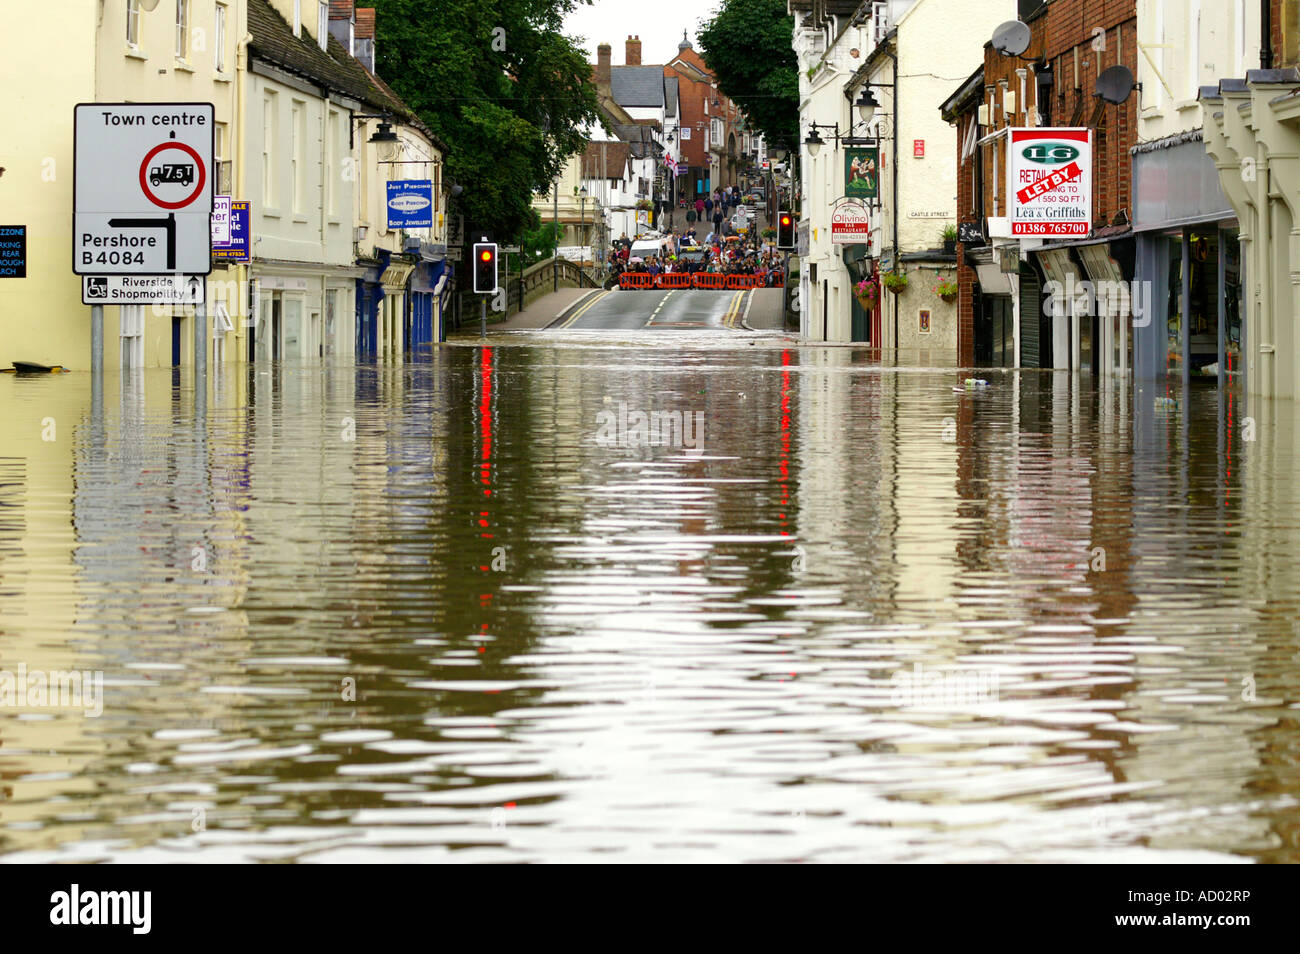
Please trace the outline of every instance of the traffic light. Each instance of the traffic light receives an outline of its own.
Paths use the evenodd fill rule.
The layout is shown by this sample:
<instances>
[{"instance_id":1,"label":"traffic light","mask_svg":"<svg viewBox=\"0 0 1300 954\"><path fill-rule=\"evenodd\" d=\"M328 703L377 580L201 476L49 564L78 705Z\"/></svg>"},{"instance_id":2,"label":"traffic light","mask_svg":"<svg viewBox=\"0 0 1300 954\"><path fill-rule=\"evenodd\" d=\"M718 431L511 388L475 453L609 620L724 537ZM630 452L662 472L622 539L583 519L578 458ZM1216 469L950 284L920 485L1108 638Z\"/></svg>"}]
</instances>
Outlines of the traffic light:
<instances>
[{"instance_id":1,"label":"traffic light","mask_svg":"<svg viewBox=\"0 0 1300 954\"><path fill-rule=\"evenodd\" d=\"M477 243L473 246L474 258L474 284L473 289L475 293L494 293L497 288L497 257L498 247L496 243Z\"/></svg>"},{"instance_id":2,"label":"traffic light","mask_svg":"<svg viewBox=\"0 0 1300 954\"><path fill-rule=\"evenodd\" d=\"M795 221L791 212L784 210L778 213L777 238L777 248L781 250L792 250L796 249Z\"/></svg>"}]
</instances>

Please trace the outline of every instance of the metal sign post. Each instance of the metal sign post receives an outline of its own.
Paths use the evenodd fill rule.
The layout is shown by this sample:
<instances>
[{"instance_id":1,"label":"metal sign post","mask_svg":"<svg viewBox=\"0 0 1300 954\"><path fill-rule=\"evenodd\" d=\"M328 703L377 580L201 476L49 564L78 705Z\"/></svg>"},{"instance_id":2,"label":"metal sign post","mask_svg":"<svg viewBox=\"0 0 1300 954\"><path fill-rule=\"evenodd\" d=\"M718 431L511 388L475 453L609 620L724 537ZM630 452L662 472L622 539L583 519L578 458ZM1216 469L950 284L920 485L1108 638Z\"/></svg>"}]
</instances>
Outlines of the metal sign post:
<instances>
[{"instance_id":1,"label":"metal sign post","mask_svg":"<svg viewBox=\"0 0 1300 954\"><path fill-rule=\"evenodd\" d=\"M486 338L486 324L487 302L486 296L481 298L481 338Z\"/></svg>"},{"instance_id":2,"label":"metal sign post","mask_svg":"<svg viewBox=\"0 0 1300 954\"><path fill-rule=\"evenodd\" d=\"M172 286L188 286L185 276L205 276L211 272L211 222L215 190L214 148L215 122L212 103L85 103L74 106L73 245L73 273L92 277L83 282L83 301L91 297L92 390L102 389L103 345L103 308L94 299L108 299L112 276L174 276ZM195 305L195 367L196 411L206 412L207 317L202 297ZM114 303L124 303L134 294L159 304L168 301L163 282L158 283L156 296L135 285L127 285Z\"/></svg>"}]
</instances>

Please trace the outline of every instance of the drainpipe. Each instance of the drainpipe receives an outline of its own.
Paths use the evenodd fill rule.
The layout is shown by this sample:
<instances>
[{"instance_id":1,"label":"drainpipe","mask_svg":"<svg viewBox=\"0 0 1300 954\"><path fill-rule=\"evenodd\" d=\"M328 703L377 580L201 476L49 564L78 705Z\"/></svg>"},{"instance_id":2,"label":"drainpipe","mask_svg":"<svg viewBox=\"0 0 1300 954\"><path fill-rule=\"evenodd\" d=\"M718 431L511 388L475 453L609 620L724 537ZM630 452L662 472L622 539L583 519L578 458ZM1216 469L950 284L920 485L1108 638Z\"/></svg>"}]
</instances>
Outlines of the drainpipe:
<instances>
[{"instance_id":1,"label":"drainpipe","mask_svg":"<svg viewBox=\"0 0 1300 954\"><path fill-rule=\"evenodd\" d=\"M1273 68L1274 53L1271 40L1272 27L1271 0L1261 0L1261 46L1260 59L1261 69L1267 70Z\"/></svg>"},{"instance_id":2,"label":"drainpipe","mask_svg":"<svg viewBox=\"0 0 1300 954\"><path fill-rule=\"evenodd\" d=\"M893 233L893 269L897 270L900 265L900 252L898 236L899 215L898 206L899 168L899 132L898 128L900 91L899 86L899 68L897 55L891 49L885 49L884 53L892 59L893 84L892 123L893 144L892 207ZM899 315L899 296L895 295L893 308L894 324L893 338L896 358L899 345L898 333Z\"/></svg>"},{"instance_id":3,"label":"drainpipe","mask_svg":"<svg viewBox=\"0 0 1300 954\"><path fill-rule=\"evenodd\" d=\"M235 123L230 148L236 176L236 197L246 201L246 169L244 136L246 128L246 102L245 85L248 81L248 46L252 39L251 33L244 32L236 47L235 110ZM236 332L235 346L237 350L242 348L244 358L251 363L253 356L253 341L256 330L248 327L248 319L253 313L254 304L249 299L251 279L249 264L238 264L237 269L236 287L242 290L241 298L245 309ZM249 234L250 258L252 238ZM250 215L250 234L252 224Z\"/></svg>"}]
</instances>

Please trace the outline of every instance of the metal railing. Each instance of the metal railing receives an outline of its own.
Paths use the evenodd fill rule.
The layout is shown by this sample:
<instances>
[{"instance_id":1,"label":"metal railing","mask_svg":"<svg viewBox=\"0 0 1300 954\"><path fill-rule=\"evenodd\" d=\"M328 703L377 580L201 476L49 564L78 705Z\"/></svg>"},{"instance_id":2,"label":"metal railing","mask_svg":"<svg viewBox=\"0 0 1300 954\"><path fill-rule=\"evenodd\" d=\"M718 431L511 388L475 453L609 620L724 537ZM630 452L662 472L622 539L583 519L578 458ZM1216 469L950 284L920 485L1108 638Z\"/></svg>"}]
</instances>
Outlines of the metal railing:
<instances>
[{"instance_id":1,"label":"metal railing","mask_svg":"<svg viewBox=\"0 0 1300 954\"><path fill-rule=\"evenodd\" d=\"M489 313L489 322L496 321L527 309L527 303L549 293L556 287L601 287L601 278L591 270L585 270L576 263L560 257L537 263L525 269L521 275L517 273L500 276L506 296L506 312ZM451 314L451 327L457 330L467 323L477 323L480 311L479 296L468 290L460 289L454 292L455 306Z\"/></svg>"}]
</instances>

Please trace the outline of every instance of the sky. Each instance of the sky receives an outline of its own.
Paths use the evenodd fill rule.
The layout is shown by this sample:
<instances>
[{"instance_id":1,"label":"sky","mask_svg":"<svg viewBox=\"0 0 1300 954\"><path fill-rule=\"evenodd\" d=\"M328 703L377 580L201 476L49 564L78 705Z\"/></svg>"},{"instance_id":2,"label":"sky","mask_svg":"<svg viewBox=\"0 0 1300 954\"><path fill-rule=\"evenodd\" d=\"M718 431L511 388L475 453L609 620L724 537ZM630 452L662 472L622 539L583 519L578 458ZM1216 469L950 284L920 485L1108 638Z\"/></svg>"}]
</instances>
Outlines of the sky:
<instances>
[{"instance_id":1,"label":"sky","mask_svg":"<svg viewBox=\"0 0 1300 954\"><path fill-rule=\"evenodd\" d=\"M612 65L624 65L625 40L629 34L639 35L642 43L642 62L648 65L665 63L675 55L684 29L698 51L695 34L698 21L711 17L720 5L720 0L649 0L639 3L628 0L594 0L590 5L582 4L566 19L565 34L582 38L581 45L587 50L589 62L595 62L596 45L607 41L612 47Z\"/></svg>"}]
</instances>

